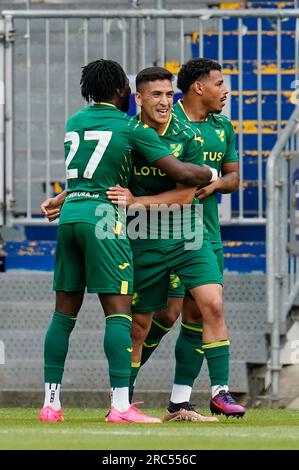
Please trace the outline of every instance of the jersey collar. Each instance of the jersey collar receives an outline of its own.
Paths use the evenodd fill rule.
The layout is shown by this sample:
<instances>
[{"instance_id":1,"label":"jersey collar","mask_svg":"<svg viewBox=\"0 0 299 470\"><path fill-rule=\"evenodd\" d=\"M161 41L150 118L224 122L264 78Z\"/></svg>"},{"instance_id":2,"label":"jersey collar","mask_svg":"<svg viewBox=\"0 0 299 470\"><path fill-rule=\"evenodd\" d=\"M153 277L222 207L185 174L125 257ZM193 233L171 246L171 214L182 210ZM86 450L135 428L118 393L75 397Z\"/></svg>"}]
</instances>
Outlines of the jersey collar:
<instances>
[{"instance_id":1,"label":"jersey collar","mask_svg":"<svg viewBox=\"0 0 299 470\"><path fill-rule=\"evenodd\" d=\"M164 136L166 133L168 129L172 119L173 115L172 113L171 113L168 121L165 126L164 130L163 131L161 135L160 133L160 136ZM140 112L137 116L138 121L142 122L141 121L141 114Z\"/></svg>"},{"instance_id":2,"label":"jersey collar","mask_svg":"<svg viewBox=\"0 0 299 470\"><path fill-rule=\"evenodd\" d=\"M168 122L167 122L163 131L160 135L160 136L164 136L166 133L168 129L173 117L172 112L169 117Z\"/></svg>"},{"instance_id":3,"label":"jersey collar","mask_svg":"<svg viewBox=\"0 0 299 470\"><path fill-rule=\"evenodd\" d=\"M106 102L95 102L96 105L102 105L109 106L115 108L117 107L114 105L114 104Z\"/></svg>"},{"instance_id":4,"label":"jersey collar","mask_svg":"<svg viewBox=\"0 0 299 470\"><path fill-rule=\"evenodd\" d=\"M183 106L181 99L179 99L178 102L179 106L180 106L182 111L186 117L188 121L191 121L190 117L188 116Z\"/></svg>"},{"instance_id":5,"label":"jersey collar","mask_svg":"<svg viewBox=\"0 0 299 470\"><path fill-rule=\"evenodd\" d=\"M179 106L180 106L182 111L185 115L188 121L193 122L189 116L187 114L183 106L182 101L180 98L178 101ZM205 122L209 120L209 114L208 117L202 121L197 121L200 122Z\"/></svg>"}]
</instances>

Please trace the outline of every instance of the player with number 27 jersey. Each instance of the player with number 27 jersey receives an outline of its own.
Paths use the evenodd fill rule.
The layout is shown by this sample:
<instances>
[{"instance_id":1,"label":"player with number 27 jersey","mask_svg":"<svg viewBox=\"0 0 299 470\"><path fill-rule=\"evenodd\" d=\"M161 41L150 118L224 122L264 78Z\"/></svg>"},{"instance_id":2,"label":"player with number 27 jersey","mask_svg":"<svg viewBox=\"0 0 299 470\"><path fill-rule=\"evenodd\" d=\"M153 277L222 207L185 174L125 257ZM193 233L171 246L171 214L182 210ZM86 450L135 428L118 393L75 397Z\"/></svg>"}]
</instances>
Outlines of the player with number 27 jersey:
<instances>
[{"instance_id":1,"label":"player with number 27 jersey","mask_svg":"<svg viewBox=\"0 0 299 470\"><path fill-rule=\"evenodd\" d=\"M169 154L169 150L163 145L154 131L118 109L112 103L99 103L83 109L71 117L66 124L65 150L67 185L67 197L62 209L60 220L60 224L78 222L88 222L96 225L99 218L95 216L96 207L101 203L111 204L106 195L108 188L119 184L126 187L131 173L132 165L132 150L136 154L141 154L150 164Z\"/></svg>"},{"instance_id":2,"label":"player with number 27 jersey","mask_svg":"<svg viewBox=\"0 0 299 470\"><path fill-rule=\"evenodd\" d=\"M133 284L133 269L132 256L129 241L124 234L125 224L117 210L110 202L105 194L108 188L117 184L127 186L132 166L132 152L140 154L150 163L168 155L169 151L160 141L155 131L136 121L110 103L99 103L83 109L69 119L66 127L65 148L67 186L67 196L60 216L54 276L54 290L71 291L84 289L86 284L88 292L123 294L132 294ZM78 258L81 251L86 253L81 263ZM108 265L115 269L107 269ZM102 223L104 219L109 222Z\"/></svg>"}]
</instances>

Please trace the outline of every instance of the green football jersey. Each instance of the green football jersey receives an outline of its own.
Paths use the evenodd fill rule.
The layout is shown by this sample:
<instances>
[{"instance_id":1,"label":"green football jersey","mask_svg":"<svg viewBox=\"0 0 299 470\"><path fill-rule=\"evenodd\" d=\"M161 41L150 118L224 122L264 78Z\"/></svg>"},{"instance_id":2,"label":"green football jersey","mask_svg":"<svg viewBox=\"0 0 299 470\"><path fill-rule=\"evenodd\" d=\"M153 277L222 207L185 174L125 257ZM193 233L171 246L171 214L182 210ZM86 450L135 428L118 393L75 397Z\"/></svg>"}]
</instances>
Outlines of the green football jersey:
<instances>
[{"instance_id":1,"label":"green football jersey","mask_svg":"<svg viewBox=\"0 0 299 470\"><path fill-rule=\"evenodd\" d=\"M82 109L68 120L66 128L65 143L66 176L67 182L67 196L61 212L60 223L81 222L97 223L100 217L95 215L96 209L101 202L114 207L105 194L108 188L119 184L126 187L132 170L132 156L133 152L144 157L145 161L150 164L170 154L168 150L159 139L156 132L118 109L110 103L98 103Z\"/></svg>"},{"instance_id":2,"label":"green football jersey","mask_svg":"<svg viewBox=\"0 0 299 470\"><path fill-rule=\"evenodd\" d=\"M202 141L200 131L190 127L186 122L181 120L173 113L162 135L159 136L161 142L169 149L169 153L181 161L201 165L203 162ZM135 196L142 196L158 194L176 188L176 183L153 164L150 166L144 157L134 158L133 169L129 183L129 188ZM157 230L153 230L153 224L150 223L150 214L148 210L148 216L147 225L144 231L144 237L152 240L151 246L156 245L160 247L161 243L155 243L155 239L161 240L169 235L169 238L177 240L178 234L183 232L177 226L178 233L173 227L173 215L171 211L169 214L169 231L167 224L163 223L160 212L158 219ZM192 220L192 226L194 226L195 212L193 208L190 216ZM135 241L133 239L133 245L140 244L140 238ZM198 199L194 198L194 204L198 205ZM170 243L168 239L163 240L166 244ZM180 214L181 221L184 219ZM154 211L150 211L152 216Z\"/></svg>"},{"instance_id":3,"label":"green football jersey","mask_svg":"<svg viewBox=\"0 0 299 470\"><path fill-rule=\"evenodd\" d=\"M195 122L190 120L186 114L181 99L174 106L174 110L178 117L187 121L189 125L192 125L201 132L201 136L203 140L203 162L211 167L216 168L219 175L223 163L238 162L238 155L235 146L235 133L231 122L226 116L219 114L209 114L207 120ZM221 237L218 210L217 195L214 193L202 200L203 206L204 222L208 230L210 241L214 244L221 244Z\"/></svg>"}]
</instances>

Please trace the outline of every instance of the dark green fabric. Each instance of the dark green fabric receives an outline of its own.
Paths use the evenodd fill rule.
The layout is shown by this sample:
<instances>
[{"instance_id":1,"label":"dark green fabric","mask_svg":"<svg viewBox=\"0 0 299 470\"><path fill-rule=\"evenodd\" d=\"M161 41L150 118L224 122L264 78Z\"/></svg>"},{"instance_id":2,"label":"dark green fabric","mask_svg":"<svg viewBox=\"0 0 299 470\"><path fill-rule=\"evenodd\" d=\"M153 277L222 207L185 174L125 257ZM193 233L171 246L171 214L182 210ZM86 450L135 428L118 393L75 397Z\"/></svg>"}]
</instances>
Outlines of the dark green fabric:
<instances>
[{"instance_id":1,"label":"dark green fabric","mask_svg":"<svg viewBox=\"0 0 299 470\"><path fill-rule=\"evenodd\" d=\"M175 351L176 364L174 382L175 384L186 385L193 387L194 381L198 376L202 366L204 355L202 348L202 324L187 323L183 323L176 343Z\"/></svg>"},{"instance_id":2,"label":"dark green fabric","mask_svg":"<svg viewBox=\"0 0 299 470\"><path fill-rule=\"evenodd\" d=\"M52 320L46 333L44 347L44 377L46 383L61 383L64 370L64 366L69 344L69 338L76 322L76 317L72 315L63 314L59 312L54 312Z\"/></svg>"},{"instance_id":3,"label":"dark green fabric","mask_svg":"<svg viewBox=\"0 0 299 470\"><path fill-rule=\"evenodd\" d=\"M106 317L106 325L104 343L104 350L108 361L110 382L112 388L119 387L129 387L129 381L131 370L132 344L131 343L131 321L126 314L114 314Z\"/></svg>"},{"instance_id":4,"label":"dark green fabric","mask_svg":"<svg viewBox=\"0 0 299 470\"><path fill-rule=\"evenodd\" d=\"M211 382L211 386L220 385L228 385L229 381L229 367L230 353L230 349L229 345L225 345L204 349L205 356L207 360L210 378ZM225 342L228 340L223 340Z\"/></svg>"}]
</instances>

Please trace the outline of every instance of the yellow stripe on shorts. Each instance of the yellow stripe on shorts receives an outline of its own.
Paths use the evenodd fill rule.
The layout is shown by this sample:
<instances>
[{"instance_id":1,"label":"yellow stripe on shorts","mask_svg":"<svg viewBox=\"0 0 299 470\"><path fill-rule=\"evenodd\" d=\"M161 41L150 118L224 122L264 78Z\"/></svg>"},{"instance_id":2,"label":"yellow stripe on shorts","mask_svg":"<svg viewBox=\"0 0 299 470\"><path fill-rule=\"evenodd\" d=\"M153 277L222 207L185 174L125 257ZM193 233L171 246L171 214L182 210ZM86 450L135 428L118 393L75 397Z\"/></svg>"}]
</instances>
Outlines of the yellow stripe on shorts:
<instances>
[{"instance_id":1,"label":"yellow stripe on shorts","mask_svg":"<svg viewBox=\"0 0 299 470\"><path fill-rule=\"evenodd\" d=\"M121 281L121 286L120 293L124 295L128 294L128 281Z\"/></svg>"}]
</instances>

